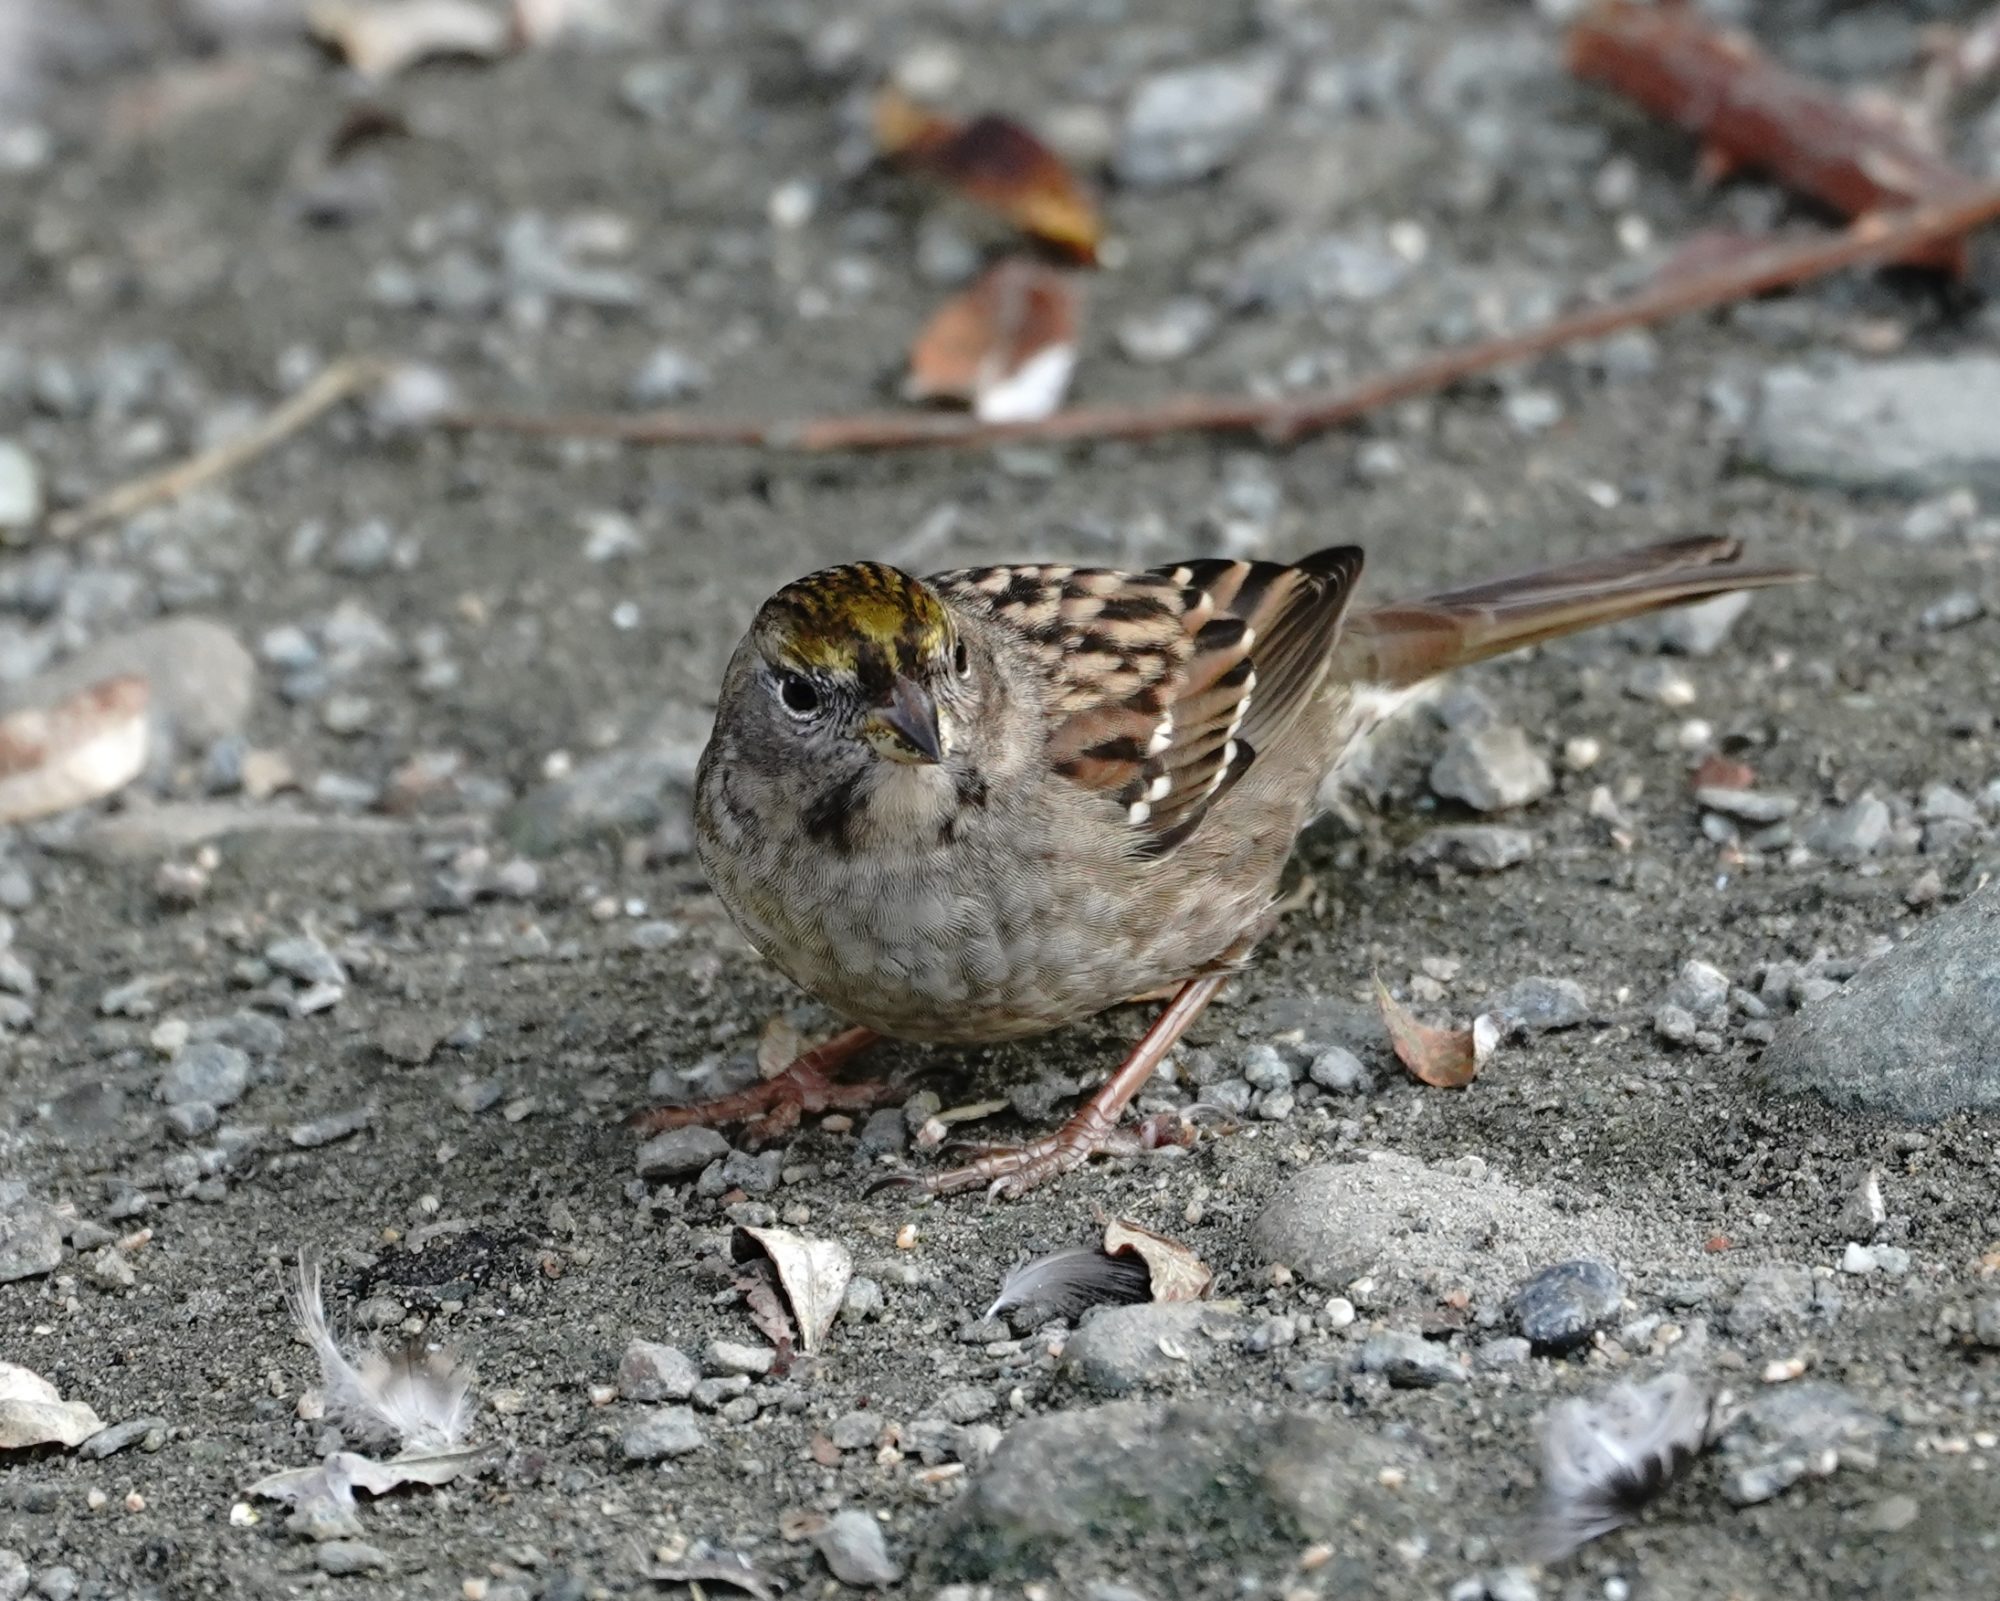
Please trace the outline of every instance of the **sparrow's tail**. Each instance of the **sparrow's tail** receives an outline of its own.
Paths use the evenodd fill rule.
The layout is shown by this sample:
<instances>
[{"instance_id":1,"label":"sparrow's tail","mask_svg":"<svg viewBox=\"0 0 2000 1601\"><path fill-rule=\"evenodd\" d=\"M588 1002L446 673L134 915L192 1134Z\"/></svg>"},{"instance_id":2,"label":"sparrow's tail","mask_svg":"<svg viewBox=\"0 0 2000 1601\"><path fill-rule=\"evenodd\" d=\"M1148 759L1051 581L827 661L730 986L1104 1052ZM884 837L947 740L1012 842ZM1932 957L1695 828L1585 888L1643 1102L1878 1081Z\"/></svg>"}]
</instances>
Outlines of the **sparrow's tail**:
<instances>
[{"instance_id":1,"label":"sparrow's tail","mask_svg":"<svg viewBox=\"0 0 2000 1601\"><path fill-rule=\"evenodd\" d=\"M1739 565L1741 542L1726 537L1695 537L1490 582L1349 614L1336 650L1336 671L1345 678L1392 688L1411 687L1444 672L1577 631L1736 591L1799 582L1811 575L1793 568Z\"/></svg>"}]
</instances>

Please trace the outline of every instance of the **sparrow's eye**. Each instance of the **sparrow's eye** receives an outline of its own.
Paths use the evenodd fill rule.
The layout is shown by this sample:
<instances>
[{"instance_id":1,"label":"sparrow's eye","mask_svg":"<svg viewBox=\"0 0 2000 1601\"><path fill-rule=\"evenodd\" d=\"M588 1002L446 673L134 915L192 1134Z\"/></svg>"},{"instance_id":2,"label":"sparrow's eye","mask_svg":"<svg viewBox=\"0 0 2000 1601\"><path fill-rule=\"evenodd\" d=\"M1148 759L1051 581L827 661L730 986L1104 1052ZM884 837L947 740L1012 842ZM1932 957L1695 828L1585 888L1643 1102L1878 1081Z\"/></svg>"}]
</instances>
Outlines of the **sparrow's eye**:
<instances>
[{"instance_id":1,"label":"sparrow's eye","mask_svg":"<svg viewBox=\"0 0 2000 1601\"><path fill-rule=\"evenodd\" d=\"M798 673L786 672L779 675L778 690L781 701L788 711L801 718L813 716L822 708L822 697L818 687L808 678Z\"/></svg>"},{"instance_id":2,"label":"sparrow's eye","mask_svg":"<svg viewBox=\"0 0 2000 1601\"><path fill-rule=\"evenodd\" d=\"M961 679L969 678L971 669L969 650L964 641L960 640L955 647L953 661L955 671Z\"/></svg>"}]
</instances>

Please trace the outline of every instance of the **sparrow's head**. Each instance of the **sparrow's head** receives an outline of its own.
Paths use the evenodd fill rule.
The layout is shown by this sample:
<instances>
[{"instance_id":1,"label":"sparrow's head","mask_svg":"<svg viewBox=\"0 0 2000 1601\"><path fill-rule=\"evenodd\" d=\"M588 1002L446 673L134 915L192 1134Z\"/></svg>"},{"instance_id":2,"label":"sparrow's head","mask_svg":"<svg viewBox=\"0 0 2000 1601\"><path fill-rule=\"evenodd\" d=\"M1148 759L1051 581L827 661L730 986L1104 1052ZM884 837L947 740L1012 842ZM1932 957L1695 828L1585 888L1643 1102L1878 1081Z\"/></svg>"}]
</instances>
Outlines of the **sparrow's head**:
<instances>
[{"instance_id":1,"label":"sparrow's head","mask_svg":"<svg viewBox=\"0 0 2000 1601\"><path fill-rule=\"evenodd\" d=\"M964 690L974 671L971 650L939 596L922 581L885 564L864 562L829 568L799 579L777 592L763 605L749 634L751 693L767 697L771 725L791 735L791 742L829 754L865 749L885 761L912 766L937 766L952 753L956 731L953 711L964 706Z\"/></svg>"}]
</instances>

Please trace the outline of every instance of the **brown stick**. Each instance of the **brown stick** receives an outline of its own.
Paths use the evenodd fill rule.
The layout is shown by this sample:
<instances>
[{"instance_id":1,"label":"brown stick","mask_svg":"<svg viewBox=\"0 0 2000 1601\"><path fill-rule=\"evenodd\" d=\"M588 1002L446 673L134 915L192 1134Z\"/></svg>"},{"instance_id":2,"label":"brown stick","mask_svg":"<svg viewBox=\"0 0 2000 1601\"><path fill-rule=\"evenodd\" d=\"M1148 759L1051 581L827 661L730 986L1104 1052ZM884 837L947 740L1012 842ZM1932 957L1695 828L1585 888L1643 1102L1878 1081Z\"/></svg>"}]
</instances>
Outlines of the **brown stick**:
<instances>
[{"instance_id":1,"label":"brown stick","mask_svg":"<svg viewBox=\"0 0 2000 1601\"><path fill-rule=\"evenodd\" d=\"M1964 192L1979 183L1891 123L1862 113L1824 85L1787 71L1762 54L1746 35L1709 26L1691 7L1607 0L1581 16L1567 36L1567 65L1576 76L1605 85L1703 140L1705 166L1720 174L1745 166L1766 169L1792 188L1853 218ZM1910 262L1964 272L1963 246L1947 240L1918 253Z\"/></svg>"},{"instance_id":2,"label":"brown stick","mask_svg":"<svg viewBox=\"0 0 2000 1601\"><path fill-rule=\"evenodd\" d=\"M537 415L478 411L447 414L438 420L443 428L560 437L600 437L647 445L729 445L807 453L1152 438L1183 433L1253 433L1282 444L1331 429L1395 402L1448 389L1468 377L1531 359L1561 347L1810 281L1858 264L1897 261L1927 244L1955 238L2000 218L2000 184L1983 184L1970 191L1891 213L1874 213L1837 235L1774 243L1715 266L1652 285L1629 297L1578 310L1539 327L1441 351L1400 370L1377 374L1345 388L1276 399L1188 394L1150 405L1081 407L1033 421L987 424L962 416L920 412L865 414L779 422L710 418L670 412Z\"/></svg>"},{"instance_id":3,"label":"brown stick","mask_svg":"<svg viewBox=\"0 0 2000 1601\"><path fill-rule=\"evenodd\" d=\"M177 498L206 483L228 475L293 434L340 401L380 380L388 366L383 360L370 357L349 357L334 363L245 432L161 470L110 489L82 505L51 517L46 528L53 539L68 539L102 523L128 517L149 506Z\"/></svg>"}]
</instances>

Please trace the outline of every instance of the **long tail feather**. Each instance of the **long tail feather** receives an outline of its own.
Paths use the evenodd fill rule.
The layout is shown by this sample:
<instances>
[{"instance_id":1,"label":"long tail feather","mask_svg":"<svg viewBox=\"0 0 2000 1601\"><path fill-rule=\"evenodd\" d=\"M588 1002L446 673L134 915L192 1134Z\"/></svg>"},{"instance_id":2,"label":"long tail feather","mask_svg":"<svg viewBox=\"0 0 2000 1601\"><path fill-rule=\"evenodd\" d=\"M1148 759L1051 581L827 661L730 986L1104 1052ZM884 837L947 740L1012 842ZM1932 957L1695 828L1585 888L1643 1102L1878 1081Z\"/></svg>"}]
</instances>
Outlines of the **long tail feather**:
<instances>
[{"instance_id":1,"label":"long tail feather","mask_svg":"<svg viewBox=\"0 0 2000 1601\"><path fill-rule=\"evenodd\" d=\"M1416 685L1441 673L1577 631L1737 591L1800 582L1812 575L1793 568L1740 565L1741 543L1726 537L1699 537L1657 545L1361 611L1348 617L1337 653L1337 671L1351 679L1398 689Z\"/></svg>"}]
</instances>

